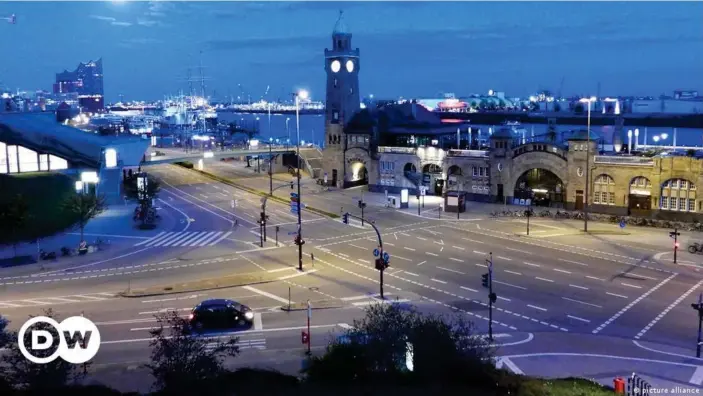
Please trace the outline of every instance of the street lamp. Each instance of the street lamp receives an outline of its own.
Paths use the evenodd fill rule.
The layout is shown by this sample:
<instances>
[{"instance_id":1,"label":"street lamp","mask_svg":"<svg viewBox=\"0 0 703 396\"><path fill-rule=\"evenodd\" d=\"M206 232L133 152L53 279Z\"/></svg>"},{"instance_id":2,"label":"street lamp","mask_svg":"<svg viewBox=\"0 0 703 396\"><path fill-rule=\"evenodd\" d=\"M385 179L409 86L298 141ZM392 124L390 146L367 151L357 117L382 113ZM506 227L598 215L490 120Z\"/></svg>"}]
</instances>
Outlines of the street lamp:
<instances>
[{"instance_id":1,"label":"street lamp","mask_svg":"<svg viewBox=\"0 0 703 396\"><path fill-rule=\"evenodd\" d=\"M588 206L590 195L590 154L590 138L591 116L591 104L598 99L595 97L588 98L582 98L579 102L588 104L587 119L587 136L586 159L586 181L584 209L584 232L587 232L588 220Z\"/></svg>"},{"instance_id":2,"label":"street lamp","mask_svg":"<svg viewBox=\"0 0 703 396\"><path fill-rule=\"evenodd\" d=\"M655 143L659 142L660 138L660 136L656 135L654 137L653 135L653 140Z\"/></svg>"},{"instance_id":3,"label":"street lamp","mask_svg":"<svg viewBox=\"0 0 703 396\"><path fill-rule=\"evenodd\" d=\"M662 133L661 136L661 140L666 140L668 138L668 134L666 133Z\"/></svg>"},{"instance_id":4,"label":"street lamp","mask_svg":"<svg viewBox=\"0 0 703 396\"><path fill-rule=\"evenodd\" d=\"M636 151L638 149L639 139L638 140L639 134L639 129L635 129L634 134L635 138L635 142L634 147Z\"/></svg>"},{"instance_id":5,"label":"street lamp","mask_svg":"<svg viewBox=\"0 0 703 396\"><path fill-rule=\"evenodd\" d=\"M303 271L302 252L302 247L303 243L302 236L301 202L301 188L300 183L301 179L300 170L300 120L299 111L301 98L304 100L308 98L308 92L304 90L301 90L296 93L294 93L296 114L296 131L297 135L296 144L296 150L297 164L296 168L297 178L297 192L298 198L297 202L298 232L297 241L299 249L298 248L299 270Z\"/></svg>"},{"instance_id":6,"label":"street lamp","mask_svg":"<svg viewBox=\"0 0 703 396\"><path fill-rule=\"evenodd\" d=\"M631 153L632 149L632 138L633 132L632 130L628 130L627 134L628 138L628 153Z\"/></svg>"},{"instance_id":7,"label":"street lamp","mask_svg":"<svg viewBox=\"0 0 703 396\"><path fill-rule=\"evenodd\" d=\"M289 125L290 117L287 117L286 120L286 130L288 142L290 141L290 134Z\"/></svg>"}]
</instances>

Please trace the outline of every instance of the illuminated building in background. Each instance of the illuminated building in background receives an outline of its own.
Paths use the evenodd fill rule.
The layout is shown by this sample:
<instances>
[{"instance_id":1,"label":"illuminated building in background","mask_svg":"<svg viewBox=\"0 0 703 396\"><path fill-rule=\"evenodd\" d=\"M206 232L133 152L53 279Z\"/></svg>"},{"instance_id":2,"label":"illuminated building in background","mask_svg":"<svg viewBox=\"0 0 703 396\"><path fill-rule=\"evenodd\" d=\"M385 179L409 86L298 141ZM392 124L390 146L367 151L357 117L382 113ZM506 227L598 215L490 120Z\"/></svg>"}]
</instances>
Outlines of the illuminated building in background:
<instances>
[{"instance_id":1,"label":"illuminated building in background","mask_svg":"<svg viewBox=\"0 0 703 396\"><path fill-rule=\"evenodd\" d=\"M94 113L102 111L104 107L104 100L103 77L102 58L95 61L91 61L84 63L79 63L78 67L73 71L64 71L56 74L56 81L53 87L54 94L77 94L79 105L84 112Z\"/></svg>"}]
</instances>

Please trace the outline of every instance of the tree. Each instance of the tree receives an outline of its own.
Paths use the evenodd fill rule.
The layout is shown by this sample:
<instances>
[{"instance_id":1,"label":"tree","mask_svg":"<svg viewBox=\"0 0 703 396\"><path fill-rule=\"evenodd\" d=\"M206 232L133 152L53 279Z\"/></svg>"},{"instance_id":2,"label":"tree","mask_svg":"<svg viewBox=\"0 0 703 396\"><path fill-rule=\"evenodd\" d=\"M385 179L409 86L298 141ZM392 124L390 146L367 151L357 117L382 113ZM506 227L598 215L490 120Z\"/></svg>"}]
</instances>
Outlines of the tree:
<instances>
[{"instance_id":1,"label":"tree","mask_svg":"<svg viewBox=\"0 0 703 396\"><path fill-rule=\"evenodd\" d=\"M29 207L22 195L18 194L8 201L0 204L0 229L2 233L2 240L13 243L14 255L17 256L17 243L22 241L22 232L29 218Z\"/></svg>"},{"instance_id":2,"label":"tree","mask_svg":"<svg viewBox=\"0 0 703 396\"><path fill-rule=\"evenodd\" d=\"M135 200L139 203L140 209L140 219L143 225L145 225L149 219L149 215L153 200L157 197L161 189L161 185L157 179L147 175L147 179L146 190L140 192L138 181L139 177L139 173L135 173L126 178L123 183L125 195L127 198Z\"/></svg>"},{"instance_id":3,"label":"tree","mask_svg":"<svg viewBox=\"0 0 703 396\"><path fill-rule=\"evenodd\" d=\"M19 389L25 389L36 394L49 394L52 389L57 389L70 383L79 381L85 377L90 366L90 362L79 365L67 362L60 358L46 364L35 364L26 359L19 348L17 332L11 332L8 346L8 350L2 357L0 361L0 375L10 384ZM51 333L54 338L58 337L57 330L49 324L40 322L30 328L34 330L45 330ZM55 351L57 347L53 346L45 350L36 350L31 353L38 357L47 357ZM58 320L51 309L46 309L42 315ZM27 331L24 336L24 344L28 346L31 342L31 332Z\"/></svg>"},{"instance_id":4,"label":"tree","mask_svg":"<svg viewBox=\"0 0 703 396\"><path fill-rule=\"evenodd\" d=\"M374 383L401 383L409 381L413 383L459 385L469 383L488 386L492 383L495 370L490 361L493 352L485 338L475 335L473 325L458 316L449 321L441 316L423 315L412 309L404 309L400 304L378 304L367 308L365 318L354 321L354 327L347 331L343 337L332 342L323 356L312 358L305 372L309 382L332 384L359 385ZM408 351L412 354L412 370L407 363Z\"/></svg>"},{"instance_id":5,"label":"tree","mask_svg":"<svg viewBox=\"0 0 703 396\"><path fill-rule=\"evenodd\" d=\"M80 231L80 240L84 242L84 229L88 222L97 216L107 208L104 197L88 193L75 193L68 197L63 203L63 210L64 210L72 214L77 220L76 224Z\"/></svg>"},{"instance_id":6,"label":"tree","mask_svg":"<svg viewBox=\"0 0 703 396\"><path fill-rule=\"evenodd\" d=\"M222 341L218 339L200 336L193 333L187 320L178 315L175 310L164 314L156 315L158 327L150 331L151 337L151 362L145 366L150 369L155 381L155 387L166 393L186 394L190 391L201 394L212 394L203 388L209 384L213 386L217 383L216 379L228 372L224 367L224 358L237 356L240 350L237 345L238 337L230 337ZM167 334L166 328L170 329Z\"/></svg>"}]
</instances>

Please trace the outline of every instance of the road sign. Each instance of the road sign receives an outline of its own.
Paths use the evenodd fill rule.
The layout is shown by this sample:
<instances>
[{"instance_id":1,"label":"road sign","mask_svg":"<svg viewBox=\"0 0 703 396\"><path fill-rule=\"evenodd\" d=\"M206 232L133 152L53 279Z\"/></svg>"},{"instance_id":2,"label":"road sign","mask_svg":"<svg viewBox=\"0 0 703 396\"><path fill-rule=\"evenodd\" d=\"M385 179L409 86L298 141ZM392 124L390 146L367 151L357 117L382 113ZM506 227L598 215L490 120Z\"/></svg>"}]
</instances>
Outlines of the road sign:
<instances>
[{"instance_id":1,"label":"road sign","mask_svg":"<svg viewBox=\"0 0 703 396\"><path fill-rule=\"evenodd\" d=\"M378 257L380 253L381 252L377 249L374 249L373 253L374 257Z\"/></svg>"},{"instance_id":2,"label":"road sign","mask_svg":"<svg viewBox=\"0 0 703 396\"><path fill-rule=\"evenodd\" d=\"M625 228L626 224L626 223L623 219L620 223L620 228Z\"/></svg>"},{"instance_id":3,"label":"road sign","mask_svg":"<svg viewBox=\"0 0 703 396\"><path fill-rule=\"evenodd\" d=\"M383 260L386 262L388 262L390 257L388 253L386 252L384 252L383 255Z\"/></svg>"},{"instance_id":4,"label":"road sign","mask_svg":"<svg viewBox=\"0 0 703 396\"><path fill-rule=\"evenodd\" d=\"M293 192L290 193L291 198L298 198L298 194Z\"/></svg>"}]
</instances>

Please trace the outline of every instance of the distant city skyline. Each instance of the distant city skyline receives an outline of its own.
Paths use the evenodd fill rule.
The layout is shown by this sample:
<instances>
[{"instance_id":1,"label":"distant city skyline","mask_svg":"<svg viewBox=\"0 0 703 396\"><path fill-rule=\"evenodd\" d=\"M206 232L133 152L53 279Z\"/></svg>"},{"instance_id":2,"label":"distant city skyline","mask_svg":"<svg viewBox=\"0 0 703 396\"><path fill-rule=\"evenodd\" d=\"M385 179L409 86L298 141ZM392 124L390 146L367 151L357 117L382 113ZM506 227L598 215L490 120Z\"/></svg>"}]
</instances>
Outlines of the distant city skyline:
<instances>
[{"instance_id":1,"label":"distant city skyline","mask_svg":"<svg viewBox=\"0 0 703 396\"><path fill-rule=\"evenodd\" d=\"M107 102L116 102L122 94L125 100L155 100L187 90L187 68L197 78L201 56L208 94L220 99L238 96L258 100L269 90L269 99L285 98L298 87L310 90L313 100L324 100L324 49L331 47L331 33L340 9L353 36L352 45L361 50L360 93L381 98L414 97L435 97L447 91L462 95L497 90L512 96L527 96L543 89L566 95L596 95L600 84L601 95L648 95L671 94L678 89L703 91L703 31L700 18L703 13L702 2L468 2L456 3L434 2L273 2L123 2L0 2L0 16L17 14L17 24L0 23L0 53L4 54L0 69L0 86L30 91L51 89L55 73L73 69L81 62L102 58L104 63L104 87Z\"/></svg>"}]
</instances>

